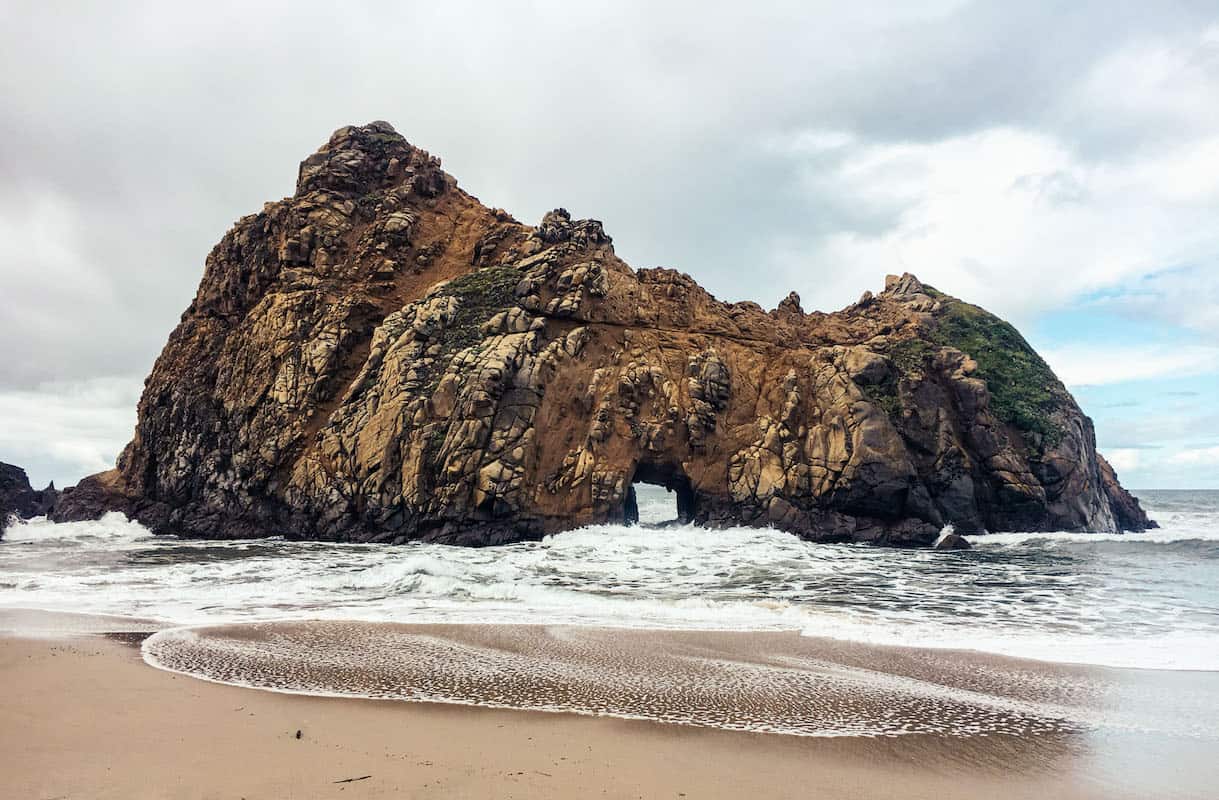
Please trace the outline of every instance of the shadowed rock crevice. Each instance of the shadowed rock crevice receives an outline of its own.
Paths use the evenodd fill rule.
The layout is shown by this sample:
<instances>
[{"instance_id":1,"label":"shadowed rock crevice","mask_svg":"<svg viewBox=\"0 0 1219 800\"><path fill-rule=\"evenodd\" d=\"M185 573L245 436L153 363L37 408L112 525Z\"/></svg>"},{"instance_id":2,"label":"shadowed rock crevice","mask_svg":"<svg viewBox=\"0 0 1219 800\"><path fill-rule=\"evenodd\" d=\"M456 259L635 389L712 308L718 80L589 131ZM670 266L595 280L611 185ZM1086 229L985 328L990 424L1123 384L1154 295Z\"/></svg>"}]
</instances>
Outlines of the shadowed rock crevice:
<instances>
[{"instance_id":1,"label":"shadowed rock crevice","mask_svg":"<svg viewBox=\"0 0 1219 800\"><path fill-rule=\"evenodd\" d=\"M629 517L633 482L655 482L678 493L681 514L704 526L772 526L812 539L929 546L948 522L959 531L1140 529L1151 523L1096 452L1092 423L1011 325L906 276L890 276L883 291L835 313L805 312L794 292L770 312L751 302L722 303L682 272L662 268L634 270L617 257L602 224L555 209L532 228L464 193L433 156L409 144L385 122L341 129L302 164L295 194L239 221L210 254L198 292L155 365L140 402L137 429L115 470L83 480L55 512L63 520L122 509L160 532L219 537L270 535L334 540L498 544Z\"/></svg>"}]
</instances>

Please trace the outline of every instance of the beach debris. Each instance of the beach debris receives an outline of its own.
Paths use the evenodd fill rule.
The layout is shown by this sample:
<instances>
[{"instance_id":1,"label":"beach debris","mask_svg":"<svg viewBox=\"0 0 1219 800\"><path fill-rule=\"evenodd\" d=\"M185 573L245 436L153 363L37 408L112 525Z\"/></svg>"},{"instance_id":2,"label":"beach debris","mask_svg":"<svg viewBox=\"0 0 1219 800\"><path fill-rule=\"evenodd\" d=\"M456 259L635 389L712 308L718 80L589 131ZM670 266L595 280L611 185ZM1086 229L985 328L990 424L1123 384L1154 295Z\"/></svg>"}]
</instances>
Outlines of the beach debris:
<instances>
[{"instance_id":1,"label":"beach debris","mask_svg":"<svg viewBox=\"0 0 1219 800\"><path fill-rule=\"evenodd\" d=\"M299 741L302 737L302 732L299 728L295 733L295 738Z\"/></svg>"},{"instance_id":2,"label":"beach debris","mask_svg":"<svg viewBox=\"0 0 1219 800\"><path fill-rule=\"evenodd\" d=\"M357 782L361 781L366 780L372 777L371 775L363 775L365 776L347 778L339 780L333 781L334 784L344 784Z\"/></svg>"}]
</instances>

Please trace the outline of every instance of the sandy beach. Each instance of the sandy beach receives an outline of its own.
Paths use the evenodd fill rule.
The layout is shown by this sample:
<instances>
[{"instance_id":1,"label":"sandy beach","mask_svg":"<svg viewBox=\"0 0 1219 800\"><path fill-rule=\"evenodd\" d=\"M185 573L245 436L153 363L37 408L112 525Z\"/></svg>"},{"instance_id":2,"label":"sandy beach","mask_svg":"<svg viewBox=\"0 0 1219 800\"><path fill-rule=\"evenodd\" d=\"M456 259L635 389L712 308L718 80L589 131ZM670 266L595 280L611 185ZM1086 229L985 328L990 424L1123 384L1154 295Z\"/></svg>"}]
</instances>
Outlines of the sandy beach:
<instances>
[{"instance_id":1,"label":"sandy beach","mask_svg":"<svg viewBox=\"0 0 1219 800\"><path fill-rule=\"evenodd\" d=\"M1101 798L1146 796L1147 781L1158 779L1136 760L1110 770L1081 735L1065 734L960 738L929 735L830 738L748 733L594 716L494 709L445 704L303 696L222 685L149 667L140 656L141 632L70 634L72 620L22 615L27 636L15 636L12 614L2 627L11 632L0 641L0 760L7 796L25 798L283 798L342 797L881 798ZM1198 758L1188 787L1172 763L1159 762L1160 779L1176 782L1156 796L1206 797L1208 774L1201 758L1184 753L1182 759ZM96 627L116 627L107 619Z\"/></svg>"}]
</instances>

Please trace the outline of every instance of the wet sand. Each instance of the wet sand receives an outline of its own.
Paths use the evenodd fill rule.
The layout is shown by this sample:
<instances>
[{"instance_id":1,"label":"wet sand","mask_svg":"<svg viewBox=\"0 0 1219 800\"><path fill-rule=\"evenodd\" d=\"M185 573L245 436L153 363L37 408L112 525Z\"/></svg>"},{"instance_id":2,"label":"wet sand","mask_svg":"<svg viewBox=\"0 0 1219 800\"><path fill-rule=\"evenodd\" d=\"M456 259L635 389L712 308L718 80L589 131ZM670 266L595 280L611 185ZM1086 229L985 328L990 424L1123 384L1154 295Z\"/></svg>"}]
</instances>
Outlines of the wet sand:
<instances>
[{"instance_id":1,"label":"wet sand","mask_svg":"<svg viewBox=\"0 0 1219 800\"><path fill-rule=\"evenodd\" d=\"M1102 736L1072 728L962 736L925 733L885 737L820 737L751 733L608 717L507 710L425 702L334 698L277 693L217 684L149 667L134 644L142 638L127 624L112 638L95 632L115 625L93 619L91 633L71 635L72 623L42 625L42 638L16 638L11 618L0 618L0 684L0 795L16 797L247 797L482 797L1021 798L1211 797L1217 775L1207 746L1137 732ZM1046 666L1042 692L1027 702L1093 706L1093 695L1067 697L1059 686L1086 684L1091 670ZM1148 674L1127 676L1205 703L1213 696L1214 674ZM494 629L430 631L431 638L500 649L520 646L520 638ZM747 665L772 657L760 651L777 646L757 639L725 640L718 634L693 634L684 646L735 648ZM902 666L900 651L872 659L888 675L919 670L917 657ZM997 673L959 668L948 681L971 681L976 693ZM868 648L843 645L844 650L819 654L836 662L868 658ZM639 659L627 661L652 670L658 655L643 645ZM630 640L614 639L614 651L629 653ZM782 646L818 647L797 641Z\"/></svg>"},{"instance_id":2,"label":"wet sand","mask_svg":"<svg viewBox=\"0 0 1219 800\"><path fill-rule=\"evenodd\" d=\"M983 735L1020 736L1039 743L1057 740L1090 724L1113 689L1103 670L942 651L877 647L801 636L794 632L722 632L531 625L434 624L426 625L331 621L255 623L158 632L145 644L145 659L155 666L224 683L297 693L456 703L528 710L562 711L733 730L807 736L894 736L925 733L971 740Z\"/></svg>"}]
</instances>

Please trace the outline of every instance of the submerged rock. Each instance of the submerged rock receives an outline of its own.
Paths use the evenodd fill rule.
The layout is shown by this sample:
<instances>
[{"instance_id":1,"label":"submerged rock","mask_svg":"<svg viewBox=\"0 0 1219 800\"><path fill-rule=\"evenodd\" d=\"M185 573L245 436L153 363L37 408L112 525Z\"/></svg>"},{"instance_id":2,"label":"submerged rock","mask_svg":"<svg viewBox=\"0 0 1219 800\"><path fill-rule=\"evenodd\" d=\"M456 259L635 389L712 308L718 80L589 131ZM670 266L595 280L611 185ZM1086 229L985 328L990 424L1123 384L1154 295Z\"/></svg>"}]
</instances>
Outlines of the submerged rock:
<instances>
[{"instance_id":1,"label":"submerged rock","mask_svg":"<svg viewBox=\"0 0 1219 800\"><path fill-rule=\"evenodd\" d=\"M933 545L933 549L948 551L973 549L971 543L964 537L954 532L947 532L940 535Z\"/></svg>"},{"instance_id":2,"label":"submerged rock","mask_svg":"<svg viewBox=\"0 0 1219 800\"><path fill-rule=\"evenodd\" d=\"M1092 423L1011 325L905 275L888 277L885 290L836 313L805 312L793 293L774 310L716 300L688 275L669 269L632 269L618 258L601 224L557 209L532 228L464 193L435 159L380 122L341 129L301 166L295 195L240 220L209 255L199 291L153 368L140 403L137 431L113 471L84 480L55 513L62 520L122 509L158 531L208 537L265 535L363 541L423 540L484 545L533 538L587 524L628 519L633 481L655 482L678 492L681 517L706 526L773 526L809 539L930 546L947 522L960 530L1114 530L1151 524L1096 452Z\"/></svg>"}]
</instances>

